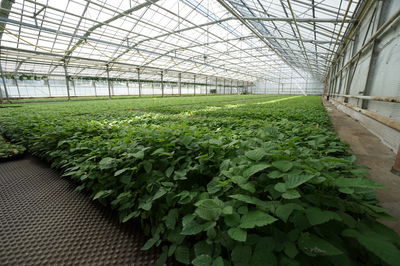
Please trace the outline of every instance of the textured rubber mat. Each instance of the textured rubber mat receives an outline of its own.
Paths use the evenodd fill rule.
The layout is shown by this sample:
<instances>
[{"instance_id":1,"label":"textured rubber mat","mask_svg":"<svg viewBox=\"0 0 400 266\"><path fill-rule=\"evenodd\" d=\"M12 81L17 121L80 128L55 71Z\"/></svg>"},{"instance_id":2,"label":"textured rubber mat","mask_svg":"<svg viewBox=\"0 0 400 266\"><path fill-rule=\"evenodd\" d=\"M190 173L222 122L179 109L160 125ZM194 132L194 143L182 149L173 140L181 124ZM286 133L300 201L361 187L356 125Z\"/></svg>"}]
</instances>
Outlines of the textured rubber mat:
<instances>
[{"instance_id":1,"label":"textured rubber mat","mask_svg":"<svg viewBox=\"0 0 400 266\"><path fill-rule=\"evenodd\" d=\"M87 194L75 191L75 187L68 179L60 177L58 173L36 159L31 157L15 161L0 163L0 265L153 265L159 256L159 250L155 249L144 252L139 250L147 240L137 227L132 224L120 224L111 211L92 201Z\"/></svg>"}]
</instances>

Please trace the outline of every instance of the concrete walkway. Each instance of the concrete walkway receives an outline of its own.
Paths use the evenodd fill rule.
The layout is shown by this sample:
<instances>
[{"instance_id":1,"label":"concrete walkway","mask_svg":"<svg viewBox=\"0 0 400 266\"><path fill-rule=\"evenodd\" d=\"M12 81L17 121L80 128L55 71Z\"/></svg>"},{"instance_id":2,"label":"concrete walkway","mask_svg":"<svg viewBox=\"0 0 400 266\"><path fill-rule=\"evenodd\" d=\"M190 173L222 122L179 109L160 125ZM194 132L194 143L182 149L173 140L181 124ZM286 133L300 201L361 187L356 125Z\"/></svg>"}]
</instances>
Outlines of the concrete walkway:
<instances>
[{"instance_id":1,"label":"concrete walkway","mask_svg":"<svg viewBox=\"0 0 400 266\"><path fill-rule=\"evenodd\" d=\"M338 110L330 103L325 101L324 104L327 110L336 131L341 140L349 144L352 152L356 157L358 164L369 166L369 177L387 187L387 188L377 190L377 197L381 203L380 205L388 209L390 214L398 219L398 221L382 221L382 223L390 227L400 234L400 177L391 173L391 168L394 164L395 154L374 135L354 119L342 112Z\"/></svg>"}]
</instances>

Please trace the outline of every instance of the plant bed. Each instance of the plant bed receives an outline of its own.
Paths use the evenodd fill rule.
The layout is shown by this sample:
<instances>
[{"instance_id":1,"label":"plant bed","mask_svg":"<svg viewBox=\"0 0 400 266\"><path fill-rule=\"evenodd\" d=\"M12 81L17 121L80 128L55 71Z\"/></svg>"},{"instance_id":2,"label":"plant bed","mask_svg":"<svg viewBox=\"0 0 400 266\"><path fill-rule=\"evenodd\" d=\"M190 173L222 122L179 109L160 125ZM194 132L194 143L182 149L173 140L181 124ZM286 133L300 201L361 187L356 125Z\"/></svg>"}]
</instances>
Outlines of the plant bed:
<instances>
[{"instance_id":1,"label":"plant bed","mask_svg":"<svg viewBox=\"0 0 400 266\"><path fill-rule=\"evenodd\" d=\"M336 137L319 97L279 97L251 98L242 103L216 102L204 102L204 97L150 101L140 106L135 105L136 101L111 103L101 107L77 105L72 109L68 103L44 107L27 106L23 113L12 109L0 121L4 135L24 144L33 153L51 162L52 166L79 183L78 189L88 190L94 199L110 206L117 211L122 222L136 220L150 238L143 249L159 246L163 251L158 263L162 265L169 256L182 263L198 265L396 265L400 260L400 239L395 233L375 220L389 218L385 209L379 207L374 190L383 187L366 177L366 168L355 164L355 157L346 152L347 146ZM140 108L141 112L126 111L133 108Z\"/></svg>"}]
</instances>

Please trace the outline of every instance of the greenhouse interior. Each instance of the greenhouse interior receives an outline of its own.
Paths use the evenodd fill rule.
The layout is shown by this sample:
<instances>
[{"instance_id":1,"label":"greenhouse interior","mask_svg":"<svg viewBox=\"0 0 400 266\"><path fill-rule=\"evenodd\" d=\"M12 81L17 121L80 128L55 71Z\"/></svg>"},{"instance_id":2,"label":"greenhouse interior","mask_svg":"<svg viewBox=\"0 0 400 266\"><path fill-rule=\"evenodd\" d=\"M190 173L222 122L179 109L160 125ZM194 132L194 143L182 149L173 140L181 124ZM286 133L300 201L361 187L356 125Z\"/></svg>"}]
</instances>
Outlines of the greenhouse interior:
<instances>
[{"instance_id":1,"label":"greenhouse interior","mask_svg":"<svg viewBox=\"0 0 400 266\"><path fill-rule=\"evenodd\" d=\"M299 265L400 265L400 0L20 0L0 0L0 265L193 265L198 266Z\"/></svg>"}]
</instances>

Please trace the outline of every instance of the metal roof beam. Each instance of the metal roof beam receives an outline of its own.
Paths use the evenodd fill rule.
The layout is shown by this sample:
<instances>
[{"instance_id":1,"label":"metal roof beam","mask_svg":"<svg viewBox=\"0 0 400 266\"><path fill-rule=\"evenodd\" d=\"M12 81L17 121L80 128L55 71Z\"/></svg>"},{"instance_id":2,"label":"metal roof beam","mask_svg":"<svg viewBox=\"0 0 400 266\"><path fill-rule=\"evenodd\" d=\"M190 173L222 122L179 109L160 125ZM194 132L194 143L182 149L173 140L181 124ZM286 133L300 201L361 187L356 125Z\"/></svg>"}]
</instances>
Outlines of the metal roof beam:
<instances>
[{"instance_id":1,"label":"metal roof beam","mask_svg":"<svg viewBox=\"0 0 400 266\"><path fill-rule=\"evenodd\" d=\"M281 53L274 47L267 42L259 32L250 25L247 23L249 22L244 19L233 9L223 0L217 0L226 10L238 19L252 32L262 41L280 57L286 64L291 65ZM294 71L301 76L302 76L297 70L296 68L293 68Z\"/></svg>"},{"instance_id":2,"label":"metal roof beam","mask_svg":"<svg viewBox=\"0 0 400 266\"><path fill-rule=\"evenodd\" d=\"M1 2L0 17L3 18L8 18L9 16L10 10L11 12L12 4L15 2L11 0L2 0ZM2 37L6 24L6 22L1 21L0 24L0 42L1 44Z\"/></svg>"},{"instance_id":3,"label":"metal roof beam","mask_svg":"<svg viewBox=\"0 0 400 266\"><path fill-rule=\"evenodd\" d=\"M286 22L307 23L342 23L343 21L343 20L337 19L315 18L294 18L296 19L281 17L283 18L273 17L243 17L243 19L247 20L268 21L278 22L278 21L282 22ZM344 23L353 23L357 21L353 19L352 19L348 19L344 20Z\"/></svg>"},{"instance_id":4,"label":"metal roof beam","mask_svg":"<svg viewBox=\"0 0 400 266\"><path fill-rule=\"evenodd\" d=\"M71 49L70 48L66 54L66 56L71 54L77 47L85 41L87 37L89 37L92 32L101 27L105 25L107 25L114 21L131 13L141 9L141 8L146 7L160 0L147 0L147 1L141 4L127 10L111 18L97 24L89 28L79 41L74 44Z\"/></svg>"},{"instance_id":5,"label":"metal roof beam","mask_svg":"<svg viewBox=\"0 0 400 266\"><path fill-rule=\"evenodd\" d=\"M4 51L5 50L14 51L31 55L31 54L47 56L46 60L53 61L57 60L57 58L62 59L64 55L47 52L34 51L23 49L8 47L4 46L0 46L0 50ZM97 63L100 67L104 68L104 65L109 62L106 60L87 58L84 57L70 56L69 59L72 65L73 64L78 61L80 65L87 61L92 65L96 65L93 63ZM129 67L133 69L137 69L141 65L120 62L116 62L112 65ZM228 70L234 73L240 74L257 78L260 77L245 73L240 72L233 70ZM194 72L175 70L170 70L171 72L191 74L199 74ZM158 71L165 69L161 68L146 66L145 69L149 69ZM222 68L217 66L207 65L208 66L217 69L221 69L226 71L226 68ZM62 65L62 63L57 61L59 63L50 63L56 65ZM21 62L19 59L15 62ZM27 60L23 63L29 63ZM3 51L1 55L5 55ZM206 75L209 76L216 76L214 75ZM9 60L7 59L1 59L4 60ZM33 59L35 57L30 57Z\"/></svg>"},{"instance_id":6,"label":"metal roof beam","mask_svg":"<svg viewBox=\"0 0 400 266\"><path fill-rule=\"evenodd\" d=\"M335 43L335 41L331 40L330 41L322 40L306 39L302 39L303 42L306 42L320 44L328 44ZM289 41L300 41L300 39L298 38L284 38L272 36L262 36L266 39L284 40ZM341 43L340 41L339 43Z\"/></svg>"}]
</instances>

